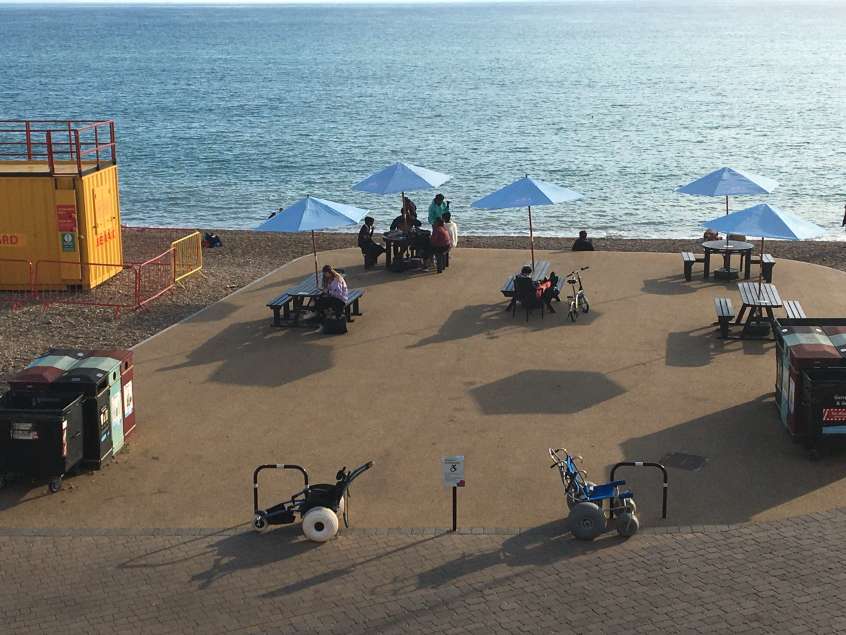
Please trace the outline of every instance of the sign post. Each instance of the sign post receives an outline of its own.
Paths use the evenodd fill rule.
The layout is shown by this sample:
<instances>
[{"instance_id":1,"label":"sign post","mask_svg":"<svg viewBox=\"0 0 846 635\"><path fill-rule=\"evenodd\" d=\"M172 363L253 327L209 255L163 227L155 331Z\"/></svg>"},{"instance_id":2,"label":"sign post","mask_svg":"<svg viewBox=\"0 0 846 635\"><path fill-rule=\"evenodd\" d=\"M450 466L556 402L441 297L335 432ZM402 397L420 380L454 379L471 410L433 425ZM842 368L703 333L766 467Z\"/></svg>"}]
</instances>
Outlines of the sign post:
<instances>
[{"instance_id":1,"label":"sign post","mask_svg":"<svg viewBox=\"0 0 846 635\"><path fill-rule=\"evenodd\" d=\"M464 466L464 455L442 457L442 473L444 485L452 489L452 530L454 533L457 529L457 487L465 487Z\"/></svg>"}]
</instances>

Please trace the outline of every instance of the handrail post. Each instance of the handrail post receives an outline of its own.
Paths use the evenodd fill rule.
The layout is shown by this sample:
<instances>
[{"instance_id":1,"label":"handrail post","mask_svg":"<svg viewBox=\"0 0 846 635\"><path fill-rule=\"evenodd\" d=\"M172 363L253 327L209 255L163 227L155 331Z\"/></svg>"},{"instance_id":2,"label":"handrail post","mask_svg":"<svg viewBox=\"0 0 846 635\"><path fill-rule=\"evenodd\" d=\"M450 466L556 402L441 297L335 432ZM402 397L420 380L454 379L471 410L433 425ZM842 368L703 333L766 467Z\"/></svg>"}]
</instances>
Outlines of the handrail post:
<instances>
[{"instance_id":1,"label":"handrail post","mask_svg":"<svg viewBox=\"0 0 846 635\"><path fill-rule=\"evenodd\" d=\"M98 171L100 168L100 160L98 127L96 124L94 127L95 153L96 157L96 164Z\"/></svg>"},{"instance_id":2,"label":"handrail post","mask_svg":"<svg viewBox=\"0 0 846 635\"><path fill-rule=\"evenodd\" d=\"M112 157L112 162L117 164L116 155L115 132L114 120L109 120L110 134L110 142Z\"/></svg>"},{"instance_id":3,"label":"handrail post","mask_svg":"<svg viewBox=\"0 0 846 635\"><path fill-rule=\"evenodd\" d=\"M68 145L71 161L73 158L73 153L72 134L73 130L72 129L72 123L69 119L67 122L68 138ZM77 137L78 139L78 134Z\"/></svg>"},{"instance_id":4,"label":"handrail post","mask_svg":"<svg viewBox=\"0 0 846 635\"><path fill-rule=\"evenodd\" d=\"M82 174L82 162L80 148L80 139L79 130L74 130L74 138L76 149L76 160L78 173L81 177Z\"/></svg>"},{"instance_id":5,"label":"handrail post","mask_svg":"<svg viewBox=\"0 0 846 635\"><path fill-rule=\"evenodd\" d=\"M32 150L31 127L31 122L27 120L25 123L26 145L27 151L27 160L30 161L32 160Z\"/></svg>"},{"instance_id":6,"label":"handrail post","mask_svg":"<svg viewBox=\"0 0 846 635\"><path fill-rule=\"evenodd\" d=\"M51 131L47 130L46 135L47 155L48 161L48 167L51 175L55 175L54 154L53 156L52 136Z\"/></svg>"}]
</instances>

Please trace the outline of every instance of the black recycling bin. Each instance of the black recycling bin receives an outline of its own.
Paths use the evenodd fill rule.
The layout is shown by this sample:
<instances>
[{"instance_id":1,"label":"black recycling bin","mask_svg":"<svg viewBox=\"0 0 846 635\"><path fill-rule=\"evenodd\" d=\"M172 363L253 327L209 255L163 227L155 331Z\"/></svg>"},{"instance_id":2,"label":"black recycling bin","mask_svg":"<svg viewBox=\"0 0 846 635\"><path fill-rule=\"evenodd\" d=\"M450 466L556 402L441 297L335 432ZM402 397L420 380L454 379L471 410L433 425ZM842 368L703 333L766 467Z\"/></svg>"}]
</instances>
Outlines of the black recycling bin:
<instances>
[{"instance_id":1,"label":"black recycling bin","mask_svg":"<svg viewBox=\"0 0 846 635\"><path fill-rule=\"evenodd\" d=\"M109 374L97 368L87 368L73 367L49 385L50 394L82 395L84 450L84 464L99 470L113 455L111 428L110 393L110 379Z\"/></svg>"},{"instance_id":2,"label":"black recycling bin","mask_svg":"<svg viewBox=\"0 0 846 635\"><path fill-rule=\"evenodd\" d=\"M820 368L803 371L803 386L800 405L807 431L806 446L816 455L818 444L824 440L836 438L846 439L846 368Z\"/></svg>"},{"instance_id":3,"label":"black recycling bin","mask_svg":"<svg viewBox=\"0 0 846 635\"><path fill-rule=\"evenodd\" d=\"M81 463L83 456L83 424L82 399L80 395L34 396L24 408L11 400L6 394L0 401L0 485L4 484L7 474L19 474L50 481L49 490L54 493L61 488L62 478Z\"/></svg>"}]
</instances>

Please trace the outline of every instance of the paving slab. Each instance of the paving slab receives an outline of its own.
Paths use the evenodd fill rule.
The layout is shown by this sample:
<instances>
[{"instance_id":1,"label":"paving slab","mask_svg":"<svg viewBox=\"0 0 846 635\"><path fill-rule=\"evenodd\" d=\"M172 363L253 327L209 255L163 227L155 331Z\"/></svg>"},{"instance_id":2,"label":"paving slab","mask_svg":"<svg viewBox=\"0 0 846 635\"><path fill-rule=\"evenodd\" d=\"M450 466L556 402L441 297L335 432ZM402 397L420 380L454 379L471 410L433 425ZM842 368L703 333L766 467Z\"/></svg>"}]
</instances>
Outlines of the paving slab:
<instances>
[{"instance_id":1,"label":"paving slab","mask_svg":"<svg viewBox=\"0 0 846 635\"><path fill-rule=\"evenodd\" d=\"M562 517L562 492L545 452L548 446L564 447L583 455L592 480L607 478L609 467L619 460L656 460L672 452L706 457L700 470L671 469L669 522L659 521L659 488L656 474L628 470L646 526L729 524L786 517L846 505L846 463L841 452L814 464L789 440L777 421L772 395L775 378L774 342L719 341L713 326L713 297L727 295L739 302L735 283L684 282L679 254L537 252L558 272L589 264L584 279L592 310L571 324L561 303L557 314L512 318L498 289L529 255L515 250L457 250L447 273L397 275L381 269L364 272L357 249L323 253L321 259L346 268L350 287L364 287L363 312L345 336L322 336L305 330L272 328L266 302L313 271L310 259L299 260L139 346L136 352L137 435L105 470L68 479L66 490L49 497L45 487L18 483L0 493L0 527L202 528L235 526L251 517L251 469L262 462L296 462L309 468L314 482L330 480L338 468L373 460L377 465L353 486L353 523L360 527L444 527L450 524L450 496L440 482L440 457L464 453L468 486L459 492L459 522L464 528L538 527ZM846 316L846 296L830 292L846 283L843 273L815 265L779 260L774 280L784 298L800 299L809 316ZM266 502L277 502L297 489L296 475L269 474L261 486Z\"/></svg>"}]
</instances>

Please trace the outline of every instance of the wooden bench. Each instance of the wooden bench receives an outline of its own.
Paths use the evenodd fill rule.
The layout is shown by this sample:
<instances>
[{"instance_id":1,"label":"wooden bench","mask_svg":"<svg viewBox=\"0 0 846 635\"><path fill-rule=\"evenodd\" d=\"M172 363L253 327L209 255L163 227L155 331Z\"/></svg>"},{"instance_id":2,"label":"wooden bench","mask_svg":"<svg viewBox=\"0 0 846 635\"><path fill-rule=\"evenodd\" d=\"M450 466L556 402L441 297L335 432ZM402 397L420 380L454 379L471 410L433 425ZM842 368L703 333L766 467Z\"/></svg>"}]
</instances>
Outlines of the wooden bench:
<instances>
[{"instance_id":1,"label":"wooden bench","mask_svg":"<svg viewBox=\"0 0 846 635\"><path fill-rule=\"evenodd\" d=\"M683 261L684 269L684 276L687 282L692 279L692 268L695 263L700 262L704 262L704 256L698 256L692 252L682 251L680 253Z\"/></svg>"},{"instance_id":2,"label":"wooden bench","mask_svg":"<svg viewBox=\"0 0 846 635\"><path fill-rule=\"evenodd\" d=\"M774 258L771 254L764 254L761 256L753 256L751 262L753 264L757 264L761 265L763 279L768 283L772 283L773 271L773 267L775 266L776 262Z\"/></svg>"},{"instance_id":3,"label":"wooden bench","mask_svg":"<svg viewBox=\"0 0 846 635\"><path fill-rule=\"evenodd\" d=\"M799 301L797 300L784 300L783 307L789 319L799 319L807 317Z\"/></svg>"},{"instance_id":4,"label":"wooden bench","mask_svg":"<svg viewBox=\"0 0 846 635\"><path fill-rule=\"evenodd\" d=\"M310 276L297 285L288 289L265 305L273 311L273 326L284 326L298 323L296 317L302 308L303 302L310 295L316 295L319 291L314 282L314 277ZM353 322L352 316L362 315L360 308L360 298L365 294L363 289L349 289L347 301L344 308L346 318L348 322Z\"/></svg>"},{"instance_id":5,"label":"wooden bench","mask_svg":"<svg viewBox=\"0 0 846 635\"><path fill-rule=\"evenodd\" d=\"M729 298L716 297L714 301L717 318L720 330L720 337L724 339L728 337L729 333L729 325L731 321L735 316L731 301Z\"/></svg>"}]
</instances>

